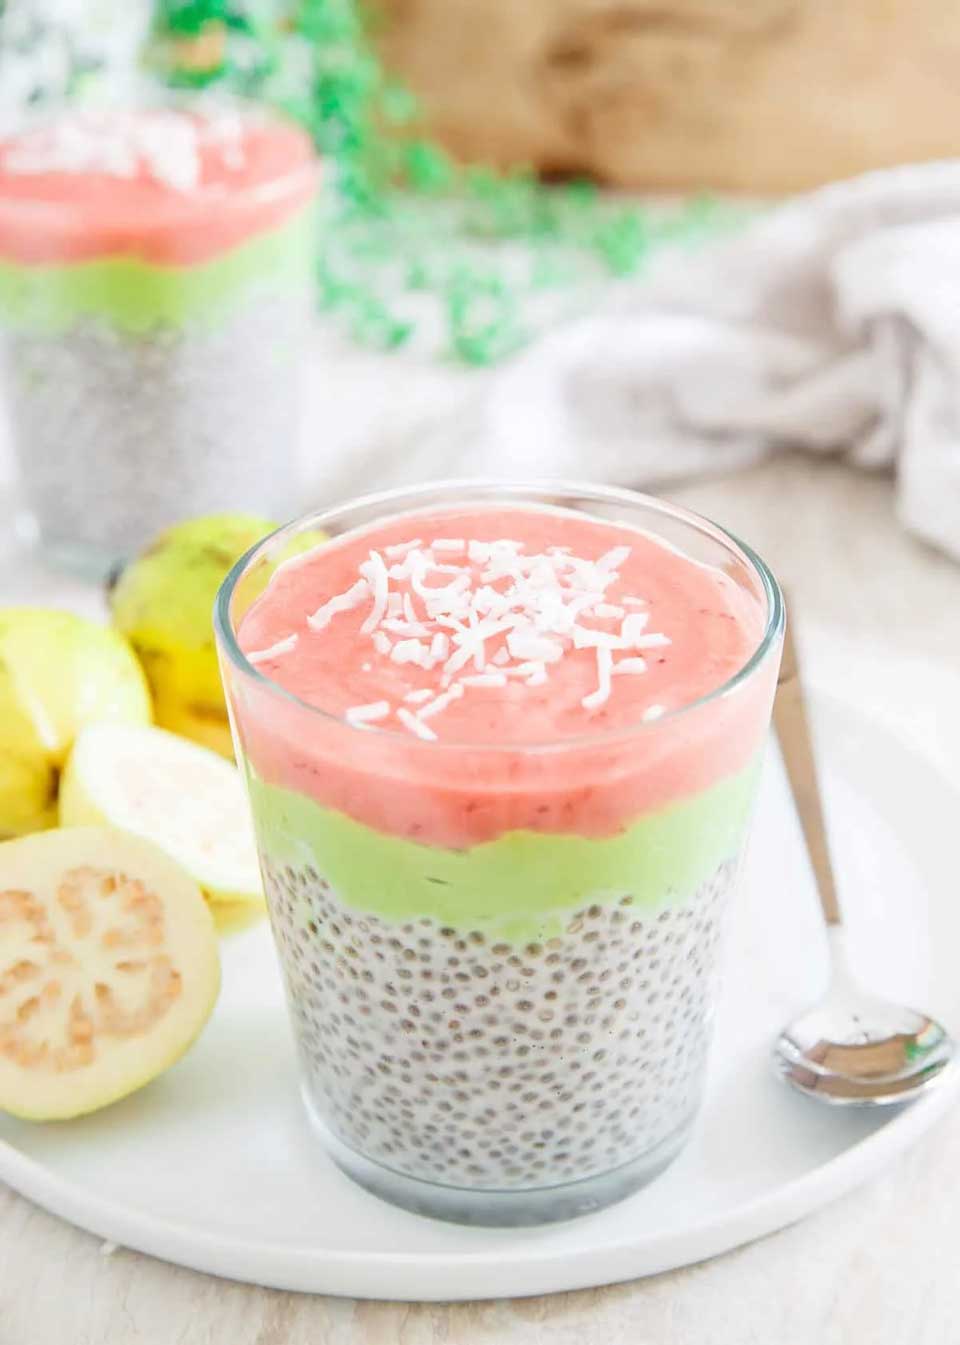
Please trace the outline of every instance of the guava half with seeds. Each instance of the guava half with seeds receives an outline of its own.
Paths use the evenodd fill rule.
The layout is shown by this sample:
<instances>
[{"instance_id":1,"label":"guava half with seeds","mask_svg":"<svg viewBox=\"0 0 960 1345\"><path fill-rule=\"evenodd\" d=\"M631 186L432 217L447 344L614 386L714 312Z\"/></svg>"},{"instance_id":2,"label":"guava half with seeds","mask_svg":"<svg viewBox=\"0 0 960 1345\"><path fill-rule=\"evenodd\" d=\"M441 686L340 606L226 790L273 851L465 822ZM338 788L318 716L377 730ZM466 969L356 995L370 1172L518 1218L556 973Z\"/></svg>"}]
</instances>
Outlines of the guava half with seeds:
<instances>
[{"instance_id":1,"label":"guava half with seeds","mask_svg":"<svg viewBox=\"0 0 960 1345\"><path fill-rule=\"evenodd\" d=\"M218 943L210 911L195 881L151 842L106 827L52 830L0 844L0 1109L33 1120L66 1119L97 1110L145 1085L177 1060L197 1037L215 1005L220 983Z\"/></svg>"},{"instance_id":2,"label":"guava half with seeds","mask_svg":"<svg viewBox=\"0 0 960 1345\"><path fill-rule=\"evenodd\" d=\"M65 826L108 824L145 837L161 847L189 873L212 902L263 903L262 887L249 805L239 770L213 751L152 725L92 725L78 736L60 784L60 822Z\"/></svg>"}]
</instances>

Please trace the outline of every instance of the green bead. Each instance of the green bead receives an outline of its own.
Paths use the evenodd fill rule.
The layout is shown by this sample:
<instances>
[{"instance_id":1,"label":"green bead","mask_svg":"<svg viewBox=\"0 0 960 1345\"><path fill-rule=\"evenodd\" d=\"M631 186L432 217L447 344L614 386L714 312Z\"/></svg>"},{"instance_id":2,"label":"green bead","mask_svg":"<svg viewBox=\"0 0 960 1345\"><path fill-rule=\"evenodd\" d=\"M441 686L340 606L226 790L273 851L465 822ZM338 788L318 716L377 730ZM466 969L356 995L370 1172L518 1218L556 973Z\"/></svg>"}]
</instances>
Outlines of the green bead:
<instances>
[{"instance_id":1,"label":"green bead","mask_svg":"<svg viewBox=\"0 0 960 1345\"><path fill-rule=\"evenodd\" d=\"M593 245L597 253L610 271L617 275L628 275L635 271L647 252L649 237L648 227L644 219L636 210L621 210L600 223L593 237Z\"/></svg>"},{"instance_id":2,"label":"green bead","mask_svg":"<svg viewBox=\"0 0 960 1345\"><path fill-rule=\"evenodd\" d=\"M449 278L446 296L446 307L452 351L467 363L482 365L493 363L522 343L523 333L518 314L515 294L498 275L463 265L454 269Z\"/></svg>"},{"instance_id":3,"label":"green bead","mask_svg":"<svg viewBox=\"0 0 960 1345\"><path fill-rule=\"evenodd\" d=\"M414 191L430 194L451 189L456 182L456 171L452 161L443 149L426 141L416 139L404 146L404 179Z\"/></svg>"}]
</instances>

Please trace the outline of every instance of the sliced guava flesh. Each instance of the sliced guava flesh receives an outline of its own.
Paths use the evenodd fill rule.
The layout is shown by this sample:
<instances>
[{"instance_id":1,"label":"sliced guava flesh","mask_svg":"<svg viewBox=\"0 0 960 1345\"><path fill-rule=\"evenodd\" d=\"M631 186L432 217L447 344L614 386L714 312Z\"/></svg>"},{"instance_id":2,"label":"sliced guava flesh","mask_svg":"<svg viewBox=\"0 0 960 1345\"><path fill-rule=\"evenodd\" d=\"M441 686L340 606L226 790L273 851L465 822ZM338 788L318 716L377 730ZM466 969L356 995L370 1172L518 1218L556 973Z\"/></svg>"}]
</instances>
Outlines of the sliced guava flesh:
<instances>
[{"instance_id":1,"label":"sliced guava flesh","mask_svg":"<svg viewBox=\"0 0 960 1345\"><path fill-rule=\"evenodd\" d=\"M0 1109L30 1120L65 1119L94 1111L142 1087L175 1062L195 1039L214 1008L220 984L218 943L210 911L196 883L171 859L149 841L108 828L72 828L46 832L0 844Z\"/></svg>"},{"instance_id":2,"label":"sliced guava flesh","mask_svg":"<svg viewBox=\"0 0 960 1345\"><path fill-rule=\"evenodd\" d=\"M78 736L60 784L60 819L63 826L108 824L150 839L182 864L212 901L263 901L250 809L243 782L236 767L214 752L152 725L91 725Z\"/></svg>"}]
</instances>

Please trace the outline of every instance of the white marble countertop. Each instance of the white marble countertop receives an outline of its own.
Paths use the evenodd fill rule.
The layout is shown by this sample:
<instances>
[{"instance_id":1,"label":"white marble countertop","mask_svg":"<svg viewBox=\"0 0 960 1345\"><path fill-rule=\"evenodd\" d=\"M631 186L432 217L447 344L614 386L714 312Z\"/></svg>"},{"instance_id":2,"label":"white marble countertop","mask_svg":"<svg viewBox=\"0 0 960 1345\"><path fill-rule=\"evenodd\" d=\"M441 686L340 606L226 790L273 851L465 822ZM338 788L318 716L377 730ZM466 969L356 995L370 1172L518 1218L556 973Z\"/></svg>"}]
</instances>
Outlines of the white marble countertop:
<instances>
[{"instance_id":1,"label":"white marble countertop","mask_svg":"<svg viewBox=\"0 0 960 1345\"><path fill-rule=\"evenodd\" d=\"M218 1281L123 1250L104 1256L99 1241L52 1218L0 1185L0 1345L367 1345L540 1345L810 1345L952 1345L960 1339L960 1115L951 1115L880 1178L791 1229L703 1265L620 1286L537 1299L457 1305L399 1305L299 1296ZM960 568L902 534L894 518L890 482L855 474L834 463L784 458L733 478L687 486L671 494L749 538L790 587L802 619L805 650L814 667L828 669L836 649L853 645L875 651L876 680L863 692L871 707L955 771L960 757ZM0 601L70 601L71 586L20 575L0 566ZM888 674L883 656L897 652L897 677ZM903 677L903 655L916 676Z\"/></svg>"}]
</instances>

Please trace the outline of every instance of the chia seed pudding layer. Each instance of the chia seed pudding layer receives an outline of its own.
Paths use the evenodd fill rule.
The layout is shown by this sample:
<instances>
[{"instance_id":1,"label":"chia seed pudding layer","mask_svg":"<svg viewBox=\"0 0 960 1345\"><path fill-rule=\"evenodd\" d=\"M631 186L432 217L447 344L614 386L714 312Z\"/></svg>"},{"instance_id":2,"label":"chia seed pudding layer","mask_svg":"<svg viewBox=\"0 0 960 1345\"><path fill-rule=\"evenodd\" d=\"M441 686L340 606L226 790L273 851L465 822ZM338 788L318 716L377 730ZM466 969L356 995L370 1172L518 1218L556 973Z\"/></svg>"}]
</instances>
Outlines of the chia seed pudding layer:
<instances>
[{"instance_id":1,"label":"chia seed pudding layer","mask_svg":"<svg viewBox=\"0 0 960 1345\"><path fill-rule=\"evenodd\" d=\"M737 866L733 859L721 864L687 900L666 893L660 905L638 907L629 891L570 913L562 935L522 946L493 941L480 930L441 926L429 917L398 925L346 905L313 866L264 864L265 884L308 1094L317 1113L348 1146L404 1175L466 1188L503 1190L550 1186L590 1177L628 1163L686 1126L698 1106L709 1039L722 918Z\"/></svg>"},{"instance_id":2,"label":"chia seed pudding layer","mask_svg":"<svg viewBox=\"0 0 960 1345\"><path fill-rule=\"evenodd\" d=\"M289 507L296 467L300 354L309 318L307 293L255 293L214 325L158 326L142 332L123 331L98 318L85 318L63 332L7 331L2 343L4 388L25 498L46 543L80 547L118 558L132 554L163 528L183 517L237 509L281 516Z\"/></svg>"},{"instance_id":3,"label":"chia seed pudding layer","mask_svg":"<svg viewBox=\"0 0 960 1345\"><path fill-rule=\"evenodd\" d=\"M181 104L67 110L0 142L0 309L2 372L24 500L45 545L85 568L105 569L135 552L167 525L193 515L232 509L283 514L295 488L301 360L309 321L317 175L312 146L301 130L261 110L239 104Z\"/></svg>"}]
</instances>

